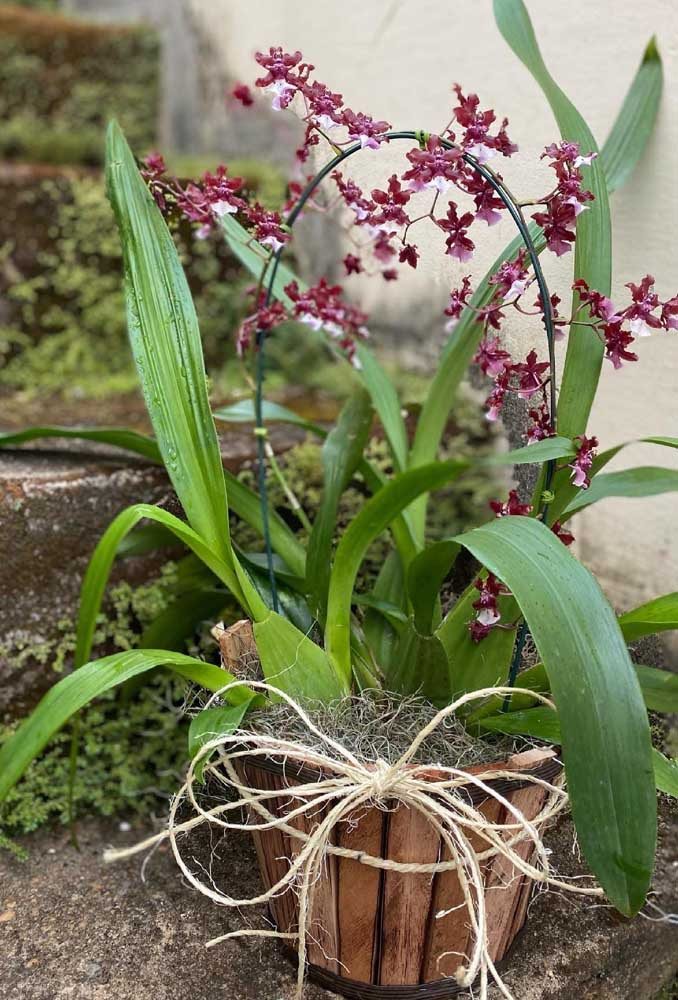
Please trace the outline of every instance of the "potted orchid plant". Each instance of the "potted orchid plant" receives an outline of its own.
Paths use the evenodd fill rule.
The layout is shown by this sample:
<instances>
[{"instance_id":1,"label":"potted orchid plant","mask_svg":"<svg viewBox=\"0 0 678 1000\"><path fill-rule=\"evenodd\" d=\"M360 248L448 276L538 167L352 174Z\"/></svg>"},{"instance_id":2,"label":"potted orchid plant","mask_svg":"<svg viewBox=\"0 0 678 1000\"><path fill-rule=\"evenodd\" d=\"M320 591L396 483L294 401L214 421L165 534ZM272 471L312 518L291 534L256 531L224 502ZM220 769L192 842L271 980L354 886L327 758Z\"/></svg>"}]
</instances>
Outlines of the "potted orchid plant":
<instances>
[{"instance_id":1,"label":"potted orchid plant","mask_svg":"<svg viewBox=\"0 0 678 1000\"><path fill-rule=\"evenodd\" d=\"M677 794L676 769L651 743L647 712L676 710L678 689L672 676L631 662L627 644L643 635L678 627L678 594L668 594L617 617L592 574L572 554L571 518L606 497L678 490L678 474L660 466L609 474L603 470L623 445L603 449L586 427L602 366L637 362L633 340L656 331L671 351L678 322L678 298L660 292L650 274L629 285L625 302L611 301L609 195L631 171L650 133L661 87L661 63L651 42L607 144L599 151L587 125L547 72L522 1L495 0L500 31L543 88L563 135L542 153L553 173L550 188L525 202L514 197L495 164L518 153L504 121L457 85L451 121L436 133L402 129L347 107L298 53L272 48L255 56L262 70L255 86L272 95L274 109L299 114L305 130L288 202L278 214L254 202L225 166L186 186L169 176L158 154L138 164L117 124L110 124L107 145L107 185L122 239L131 345L156 438L108 428L70 431L121 445L164 463L186 518L140 503L118 515L97 545L83 584L75 671L58 683L0 752L2 797L54 732L94 696L158 667L169 669L213 694L191 725L192 764L166 830L183 871L196 887L228 906L248 903L203 884L182 859L178 843L199 821L254 831L266 889L256 901L270 903L278 935L298 943L300 992L307 963L321 982L348 996L447 996L480 980L481 996L523 921L533 880L577 889L551 873L539 830L570 802L581 848L598 883L581 891L604 895L626 916L640 910L651 882L656 838L656 789ZM342 263L347 276L367 272L390 283L402 268L424 267L417 239L427 226L442 234L446 257L467 266L482 228L510 220L518 232L482 281L462 273L445 306L448 337L412 436L395 389L367 342L368 316L325 276L307 285L284 262L297 218L313 210L337 217L352 241ZM166 649L139 649L89 661L95 622L116 553L143 521L184 544L237 603L251 626L258 673L246 674ZM333 428L311 427L323 441L324 492L304 544L269 502L266 489L267 423L300 418L264 398L266 343L281 323L298 320L356 371L356 386ZM195 312L165 217L186 217L204 232L218 230L255 279L251 311L236 341L254 388L252 399L211 412ZM460 379L473 361L491 381L485 412L494 421L511 395L529 403L524 445L489 459L437 459ZM430 542L425 529L431 495L478 465L531 465L539 470L533 495L498 498L486 525ZM420 731L395 759L359 755L318 721L360 698L379 699L375 693L430 709ZM259 455L259 493L251 491L222 467L215 422L253 421ZM403 166L368 193L349 176L347 160L402 145ZM469 759L426 757L426 740L451 719L481 753ZM514 311L532 318L541 344L513 357L502 338L502 323ZM573 255L572 305L566 307L548 288L543 257ZM356 476L370 496L338 540L334 533L341 495ZM376 580L361 593L358 574L370 545L387 531L391 546ZM229 508L261 534L264 554L242 553L230 540ZM452 603L443 588L462 548L475 558L478 569ZM371 463L365 447L377 421L388 444L392 471L388 475ZM210 779L236 792L211 809L200 806L195 787ZM264 719L282 705L303 729L272 731ZM557 392L556 350L565 349L564 377ZM497 734L533 741L507 751ZM187 822L177 810L186 798L199 814ZM538 653L526 669L523 652L530 635ZM246 107L255 99L242 83L233 93ZM39 428L19 436L62 435L61 428ZM324 143L328 151L318 172L309 172ZM678 439L656 436L656 447L678 447ZM233 817L244 806L248 822Z\"/></svg>"}]
</instances>

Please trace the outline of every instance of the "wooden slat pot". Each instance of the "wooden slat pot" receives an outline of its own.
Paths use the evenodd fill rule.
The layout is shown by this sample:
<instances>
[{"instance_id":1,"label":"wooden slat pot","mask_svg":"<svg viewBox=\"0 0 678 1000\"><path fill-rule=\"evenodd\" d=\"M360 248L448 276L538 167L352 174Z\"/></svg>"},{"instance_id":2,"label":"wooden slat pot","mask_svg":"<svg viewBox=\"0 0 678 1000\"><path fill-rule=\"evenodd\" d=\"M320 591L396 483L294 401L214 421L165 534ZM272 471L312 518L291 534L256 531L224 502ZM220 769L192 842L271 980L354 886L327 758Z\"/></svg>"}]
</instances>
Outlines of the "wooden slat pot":
<instances>
[{"instance_id":1,"label":"wooden slat pot","mask_svg":"<svg viewBox=\"0 0 678 1000\"><path fill-rule=\"evenodd\" d=\"M330 854L314 894L308 946L309 976L327 988L348 998L449 997L461 992L451 977L470 947L468 916L463 901L459 878L454 870L430 876L383 871ZM334 827L333 842L371 855L404 862L433 863L446 855L439 836L420 814L401 805L385 811L372 806ZM484 871L490 957L496 962L502 958L525 921L531 888L522 874L515 872L503 857L487 860ZM251 787L269 790L286 788L321 777L314 769L261 758L241 765L242 775ZM266 889L283 877L289 860L300 848L300 842L277 830L252 832ZM476 776L497 769L528 773L553 781L561 767L553 750L538 748L513 756L506 761L469 768ZM541 811L546 791L533 783L506 780L493 782L495 788L530 820ZM272 901L271 912L278 929L287 932L297 929L298 908L296 895L290 890ZM505 809L494 798L483 798L482 790L469 786L470 799L494 822L505 822ZM280 814L293 807L289 798L270 799L267 808ZM528 841L518 848L527 860L532 848ZM453 910L437 921L434 915L441 910ZM431 769L431 781L439 776ZM313 824L323 818L316 813ZM446 952L458 953L439 959ZM479 840L479 850L488 846Z\"/></svg>"}]
</instances>

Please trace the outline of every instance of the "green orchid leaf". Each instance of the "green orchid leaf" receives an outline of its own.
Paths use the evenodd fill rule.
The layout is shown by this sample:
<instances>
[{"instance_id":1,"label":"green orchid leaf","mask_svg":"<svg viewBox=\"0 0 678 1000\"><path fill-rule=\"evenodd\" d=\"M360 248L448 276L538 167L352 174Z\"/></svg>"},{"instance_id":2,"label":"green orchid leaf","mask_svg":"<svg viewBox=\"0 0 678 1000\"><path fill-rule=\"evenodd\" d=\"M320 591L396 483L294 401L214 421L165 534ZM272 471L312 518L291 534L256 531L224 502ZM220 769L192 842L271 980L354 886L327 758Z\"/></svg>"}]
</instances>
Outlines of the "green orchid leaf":
<instances>
[{"instance_id":1,"label":"green orchid leaf","mask_svg":"<svg viewBox=\"0 0 678 1000\"><path fill-rule=\"evenodd\" d=\"M667 630L678 630L678 592L673 592L654 599L620 616L619 623L625 638L629 643L644 636Z\"/></svg>"},{"instance_id":2,"label":"green orchid leaf","mask_svg":"<svg viewBox=\"0 0 678 1000\"><path fill-rule=\"evenodd\" d=\"M280 616L290 622L304 634L310 634L316 623L308 604L301 590L290 588L282 578L278 577L277 591ZM262 599L268 604L272 603L268 566L253 568L252 577Z\"/></svg>"},{"instance_id":3,"label":"green orchid leaf","mask_svg":"<svg viewBox=\"0 0 678 1000\"><path fill-rule=\"evenodd\" d=\"M555 486L557 490L554 502L550 505L548 523L553 524L557 519L564 523L571 515L563 513L580 493L580 488L574 485L568 477L570 473L565 471L557 474ZM589 476L591 481L624 448L630 445L640 443L651 443L670 448L678 449L678 438L662 436L652 436L622 443L598 454L593 462Z\"/></svg>"},{"instance_id":4,"label":"green orchid leaf","mask_svg":"<svg viewBox=\"0 0 678 1000\"><path fill-rule=\"evenodd\" d=\"M678 798L678 760L668 758L655 748L653 750L653 763L657 789L661 792L672 796Z\"/></svg>"},{"instance_id":5,"label":"green orchid leaf","mask_svg":"<svg viewBox=\"0 0 678 1000\"><path fill-rule=\"evenodd\" d=\"M589 488L580 490L565 509L564 514L570 515L598 501L612 497L634 498L651 496L678 490L678 470L659 467L638 467L605 474L598 474L592 479Z\"/></svg>"},{"instance_id":6,"label":"green orchid leaf","mask_svg":"<svg viewBox=\"0 0 678 1000\"><path fill-rule=\"evenodd\" d=\"M572 457L576 454L576 450L571 439L559 436L555 436L510 451L489 456L482 458L479 464L490 465L512 465L541 464L550 460Z\"/></svg>"},{"instance_id":7,"label":"green orchid leaf","mask_svg":"<svg viewBox=\"0 0 678 1000\"><path fill-rule=\"evenodd\" d=\"M381 422L392 454L396 469L400 472L407 467L408 444L407 434L401 406L395 387L374 355L363 343L357 347L357 357L361 366L359 372L361 378L372 399L373 404Z\"/></svg>"},{"instance_id":8,"label":"green orchid leaf","mask_svg":"<svg viewBox=\"0 0 678 1000\"><path fill-rule=\"evenodd\" d=\"M341 497L361 462L370 432L374 412L367 392L361 389L350 397L342 409L336 424L326 438L321 453L324 485L321 502L314 520L309 542L306 564L307 588L312 597L312 603L317 619L324 620L326 609L332 557L333 540L336 529L337 513Z\"/></svg>"},{"instance_id":9,"label":"green orchid leaf","mask_svg":"<svg viewBox=\"0 0 678 1000\"><path fill-rule=\"evenodd\" d=\"M206 566L222 581L238 600L245 603L240 591L240 580L230 564L221 559L199 535L187 524L168 512L148 504L136 504L122 511L111 523L97 545L89 564L82 584L76 643L75 662L79 667L89 659L95 627L103 596L114 560L124 537L144 519L157 523L173 533L180 541L193 551ZM260 617L269 613L253 587L252 588L256 600L254 607ZM251 604L251 594L247 603Z\"/></svg>"},{"instance_id":10,"label":"green orchid leaf","mask_svg":"<svg viewBox=\"0 0 678 1000\"><path fill-rule=\"evenodd\" d=\"M484 730L504 733L508 735L522 735L556 744L561 742L561 731L559 719L557 713L546 706L513 711L480 719L480 727Z\"/></svg>"},{"instance_id":11,"label":"green orchid leaf","mask_svg":"<svg viewBox=\"0 0 678 1000\"><path fill-rule=\"evenodd\" d=\"M603 147L601 155L608 191L613 192L628 180L642 156L655 126L663 87L663 74L662 61L656 43L656 38L652 38L647 45L640 65L609 135Z\"/></svg>"},{"instance_id":12,"label":"green orchid leaf","mask_svg":"<svg viewBox=\"0 0 678 1000\"><path fill-rule=\"evenodd\" d=\"M557 714L548 708L542 706L534 709L505 713L482 719L480 723L481 728L493 732L500 732L510 735L521 735L559 745L561 739L560 724ZM667 758L659 751L652 746L651 757L655 787L660 791L678 798L678 761Z\"/></svg>"},{"instance_id":13,"label":"green orchid leaf","mask_svg":"<svg viewBox=\"0 0 678 1000\"><path fill-rule=\"evenodd\" d=\"M390 690L402 695L416 694L424 697L434 704L441 707L449 703L452 697L452 679L444 647L435 635L420 635L411 620L400 634L391 667L385 674L385 686Z\"/></svg>"},{"instance_id":14,"label":"green orchid leaf","mask_svg":"<svg viewBox=\"0 0 678 1000\"><path fill-rule=\"evenodd\" d=\"M262 415L265 423L288 423L302 428L320 437L326 437L327 431L319 425L301 416L290 409L275 402L264 400L262 407ZM244 399L230 405L218 408L212 412L215 420L227 423L254 423L256 418L253 399Z\"/></svg>"},{"instance_id":15,"label":"green orchid leaf","mask_svg":"<svg viewBox=\"0 0 678 1000\"><path fill-rule=\"evenodd\" d=\"M265 620L253 624L256 645L265 679L272 685L295 699L322 701L326 703L348 695L350 688L350 673L346 678L338 673L323 649L308 636L279 614L271 612Z\"/></svg>"},{"instance_id":16,"label":"green orchid leaf","mask_svg":"<svg viewBox=\"0 0 678 1000\"><path fill-rule=\"evenodd\" d=\"M244 718L256 699L254 695L251 698L236 705L222 705L202 710L191 721L188 733L188 759L193 760L200 750L207 744L218 738L228 736L239 729ZM202 781L204 768L207 763L207 756L199 761L194 773L198 781Z\"/></svg>"},{"instance_id":17,"label":"green orchid leaf","mask_svg":"<svg viewBox=\"0 0 678 1000\"><path fill-rule=\"evenodd\" d=\"M378 602L384 602L390 607L397 607L401 617L392 621L376 608L368 608L363 623L363 629L366 643L374 662L382 673L386 673L392 664L397 642L397 625L408 620L406 595L404 582L403 561L398 551L390 550L380 570L370 595L362 595Z\"/></svg>"},{"instance_id":18,"label":"green orchid leaf","mask_svg":"<svg viewBox=\"0 0 678 1000\"><path fill-rule=\"evenodd\" d=\"M637 664L633 664L646 707L652 711L667 713L678 712L678 675L668 671ZM515 686L539 693L548 693L550 689L548 675L543 664L539 663L521 672ZM469 717L469 721L478 721L484 717L499 712L503 704L504 698L493 697ZM522 694L515 694L510 697L509 712L513 713L532 707L536 701L528 695Z\"/></svg>"},{"instance_id":19,"label":"green orchid leaf","mask_svg":"<svg viewBox=\"0 0 678 1000\"><path fill-rule=\"evenodd\" d=\"M418 496L440 486L448 474L455 478L475 463L465 460L421 466L422 476L416 475L417 470L413 469L401 474L372 497L350 527L341 541L335 557L335 567L330 584L330 604L333 597L332 613L337 618L331 618L328 606L326 637L326 647L338 669L346 674L350 671L349 658L349 631L351 589L367 546ZM544 460L544 454L550 457L572 454L572 442L565 438L555 438L507 453L480 460L479 464L513 464ZM500 647L501 672L509 661L504 654L510 640L505 639L501 643L495 639L488 648ZM463 625L454 630L462 646L467 646L466 624L473 615L471 610ZM383 639L388 636L389 656L394 652L393 637L386 632L387 624L383 623L378 629ZM385 670L383 657L388 652L383 648L377 662ZM451 658L446 640L442 640L454 669L457 658ZM393 512L385 522L380 517L382 511ZM474 655L464 662L473 662L478 658ZM426 480L432 484L428 487L421 486ZM368 643L376 656L376 651L368 638ZM493 656L490 668L495 669ZM380 528L373 534L376 525Z\"/></svg>"},{"instance_id":20,"label":"green orchid leaf","mask_svg":"<svg viewBox=\"0 0 678 1000\"><path fill-rule=\"evenodd\" d=\"M0 802L4 798L31 762L70 718L95 698L141 674L151 671L158 667L165 667L187 680L216 692L234 680L232 675L218 667L178 652L148 649L124 651L89 663L63 678L48 691L37 707L0 749ZM228 691L229 700L237 704L251 701L252 691L243 685Z\"/></svg>"},{"instance_id":21,"label":"green orchid leaf","mask_svg":"<svg viewBox=\"0 0 678 1000\"><path fill-rule=\"evenodd\" d=\"M338 673L348 685L351 675L350 642L350 622L352 593L359 568L370 545L416 497L427 491L439 488L458 477L468 466L467 462L447 461L409 470L399 474L366 502L347 529L337 547L330 583L325 633L326 649Z\"/></svg>"},{"instance_id":22,"label":"green orchid leaf","mask_svg":"<svg viewBox=\"0 0 678 1000\"><path fill-rule=\"evenodd\" d=\"M504 38L535 79L549 103L563 138L579 144L582 154L599 151L591 131L581 115L553 78L544 63L526 7L522 0L494 0L495 19ZM585 188L591 191L594 197L587 210L578 217L573 280L583 279L593 288L605 295L610 295L611 279L611 229L608 192L602 162L597 157L590 166L582 168ZM558 430L569 437L584 433L597 386L603 358L603 346L595 330L575 323L570 330L558 406ZM579 303L575 295L574 308Z\"/></svg>"},{"instance_id":23,"label":"green orchid leaf","mask_svg":"<svg viewBox=\"0 0 678 1000\"><path fill-rule=\"evenodd\" d=\"M130 341L145 400L163 462L191 526L217 555L239 573L229 539L227 499L219 444L207 394L205 369L198 324L191 296L171 233L141 176L132 153L119 126L114 120L108 127L106 146L106 186L121 237ZM250 586L243 571L238 597L242 599Z\"/></svg>"},{"instance_id":24,"label":"green orchid leaf","mask_svg":"<svg viewBox=\"0 0 678 1000\"><path fill-rule=\"evenodd\" d=\"M361 607L365 607L375 611L382 615L386 620L397 628L409 621L407 614L397 605L386 600L381 599L373 594L354 594L353 603Z\"/></svg>"},{"instance_id":25,"label":"green orchid leaf","mask_svg":"<svg viewBox=\"0 0 678 1000\"><path fill-rule=\"evenodd\" d=\"M539 520L527 517L507 516L455 538L510 588L525 617L548 674L561 724L563 753L574 818L583 852L611 901L625 914L637 912L644 900L651 877L656 839L656 803L651 775L651 746L648 720L639 684L616 618L594 577Z\"/></svg>"},{"instance_id":26,"label":"green orchid leaf","mask_svg":"<svg viewBox=\"0 0 678 1000\"><path fill-rule=\"evenodd\" d=\"M291 574L284 560L273 551L271 563L276 579L289 588L303 594L305 588L305 578ZM242 563L250 570L250 575L254 573L265 576L267 580L269 576L269 561L267 555L263 552L256 552L246 551L237 546L236 550Z\"/></svg>"},{"instance_id":27,"label":"green orchid leaf","mask_svg":"<svg viewBox=\"0 0 678 1000\"><path fill-rule=\"evenodd\" d=\"M407 591L414 615L414 625L417 631L423 635L430 635L434 629L436 609L439 613L439 595L440 589L455 561L460 548L457 542L447 539L432 544L416 556L408 566L407 575Z\"/></svg>"},{"instance_id":28,"label":"green orchid leaf","mask_svg":"<svg viewBox=\"0 0 678 1000\"><path fill-rule=\"evenodd\" d=\"M673 448L678 448L678 438L666 436L649 436L638 440L641 442L654 443L660 445Z\"/></svg>"},{"instance_id":29,"label":"green orchid leaf","mask_svg":"<svg viewBox=\"0 0 678 1000\"><path fill-rule=\"evenodd\" d=\"M305 574L306 552L298 538L278 513L269 507L269 530L272 546L294 576L303 578ZM234 475L227 470L224 470L231 510L258 533L263 536L263 524L260 499L258 494L245 485Z\"/></svg>"},{"instance_id":30,"label":"green orchid leaf","mask_svg":"<svg viewBox=\"0 0 678 1000\"><path fill-rule=\"evenodd\" d=\"M26 443L34 440L54 438L69 439L80 439L114 446L137 454L155 463L163 463L156 441L152 438L129 429L105 427L82 427L40 426L25 429L19 432L0 433L0 447L9 447Z\"/></svg>"},{"instance_id":31,"label":"green orchid leaf","mask_svg":"<svg viewBox=\"0 0 678 1000\"><path fill-rule=\"evenodd\" d=\"M678 675L668 670L663 670L642 665L634 665L646 706L649 710L664 713L678 713Z\"/></svg>"}]
</instances>

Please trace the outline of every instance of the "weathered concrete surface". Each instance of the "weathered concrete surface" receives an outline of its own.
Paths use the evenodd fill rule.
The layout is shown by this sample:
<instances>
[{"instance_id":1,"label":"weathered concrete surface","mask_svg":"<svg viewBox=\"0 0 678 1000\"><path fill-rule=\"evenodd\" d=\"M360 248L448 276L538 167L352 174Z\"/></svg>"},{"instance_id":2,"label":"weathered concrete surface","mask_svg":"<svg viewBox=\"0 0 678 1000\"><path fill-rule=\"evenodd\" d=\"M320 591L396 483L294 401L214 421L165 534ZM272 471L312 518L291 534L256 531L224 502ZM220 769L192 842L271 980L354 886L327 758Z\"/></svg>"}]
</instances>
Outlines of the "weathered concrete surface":
<instances>
[{"instance_id":1,"label":"weathered concrete surface","mask_svg":"<svg viewBox=\"0 0 678 1000\"><path fill-rule=\"evenodd\" d=\"M133 842L145 832L138 828L122 835L113 825L90 821L80 827L82 854L70 847L66 832L42 832L24 840L32 855L26 864L0 855L0 995L17 1000L224 1000L287 1000L293 988L293 971L275 943L240 939L205 951L204 941L244 925L241 917L210 903L183 884L169 850L158 850L147 865L145 885L139 877L140 859L104 866L100 854L106 845ZM640 918L628 922L607 909L550 893L534 899L529 922L508 958L505 979L520 1000L652 1000L678 967L678 928ZM249 841L245 837L218 845L213 867L215 882L244 896L257 891L256 861ZM657 871L657 905L667 912L678 910L677 822L663 809L662 838ZM559 869L574 873L570 823L564 823L550 837ZM307 1000L330 998L328 993L309 986ZM247 914L251 926L258 926L258 914Z\"/></svg>"},{"instance_id":2,"label":"weathered concrete surface","mask_svg":"<svg viewBox=\"0 0 678 1000\"><path fill-rule=\"evenodd\" d=\"M22 713L56 677L44 663L27 661L17 668L15 651L28 643L40 649L57 635L56 624L62 619L71 619L77 607L81 582L91 553L105 529L118 512L136 502L156 503L176 514L182 513L163 468L108 447L54 439L44 446L0 451L0 521L3 553L0 568L0 712L11 706L14 715ZM221 434L221 447L225 466L235 472L254 456L254 439L251 427L244 425ZM158 568L159 556L126 559L117 566L113 579L125 579L133 583L143 582ZM270 441L278 453L290 447L303 436L298 430L277 425L270 430Z\"/></svg>"},{"instance_id":3,"label":"weathered concrete surface","mask_svg":"<svg viewBox=\"0 0 678 1000\"><path fill-rule=\"evenodd\" d=\"M32 852L26 864L0 856L0 954L0 996L13 1000L211 1000L279 1000L290 995L293 979L291 966L274 945L239 940L206 951L204 941L242 926L237 916L209 902L186 887L168 850L158 851L146 869L146 884L141 882L139 859L104 867L100 854L108 843L132 842L141 833L121 835L114 827L92 822L80 826L81 855L70 846L67 833L50 834L43 832L25 840ZM254 852L243 838L236 849L221 850L220 869L229 872L229 884L248 893L256 888ZM311 988L308 1000L320 1000L331 995Z\"/></svg>"}]
</instances>

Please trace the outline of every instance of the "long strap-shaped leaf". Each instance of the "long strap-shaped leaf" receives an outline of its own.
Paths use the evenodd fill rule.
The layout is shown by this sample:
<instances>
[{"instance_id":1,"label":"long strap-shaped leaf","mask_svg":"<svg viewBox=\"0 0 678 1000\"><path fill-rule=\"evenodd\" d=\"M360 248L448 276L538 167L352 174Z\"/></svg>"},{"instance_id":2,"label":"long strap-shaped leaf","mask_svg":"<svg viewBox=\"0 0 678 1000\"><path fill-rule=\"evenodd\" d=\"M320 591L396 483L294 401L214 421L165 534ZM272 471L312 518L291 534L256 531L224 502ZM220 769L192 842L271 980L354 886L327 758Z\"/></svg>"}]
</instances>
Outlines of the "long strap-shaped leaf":
<instances>
[{"instance_id":1,"label":"long strap-shaped leaf","mask_svg":"<svg viewBox=\"0 0 678 1000\"><path fill-rule=\"evenodd\" d=\"M220 668L184 654L163 650L144 649L121 652L89 663L65 677L50 689L35 710L0 749L0 802L19 779L29 764L41 751L56 732L84 706L107 691L157 667L166 667L187 680L194 682L211 691L219 691L236 678ZM238 703L252 699L252 691L244 686L228 691L229 700Z\"/></svg>"},{"instance_id":2,"label":"long strap-shaped leaf","mask_svg":"<svg viewBox=\"0 0 678 1000\"><path fill-rule=\"evenodd\" d=\"M244 608L250 606L255 617L264 619L269 611L259 597L256 591L245 600L241 590L241 580L231 565L222 559L200 535L184 522L168 512L147 504L136 504L122 511L111 523L97 545L90 561L82 584L75 658L76 665L81 666L89 659L96 622L112 565L122 539L143 519L148 519L165 527L194 552L200 559L231 591Z\"/></svg>"},{"instance_id":3,"label":"long strap-shaped leaf","mask_svg":"<svg viewBox=\"0 0 678 1000\"><path fill-rule=\"evenodd\" d=\"M292 410L280 404L265 399L262 403L262 417L267 424L276 422L287 423L298 426L314 434L325 437L326 433L325 429L318 424L301 416ZM213 411L215 420L227 423L254 423L256 416L253 398L246 398Z\"/></svg>"},{"instance_id":4,"label":"long strap-shaped leaf","mask_svg":"<svg viewBox=\"0 0 678 1000\"><path fill-rule=\"evenodd\" d=\"M552 77L543 60L527 10L522 0L494 0L495 17L502 35L542 89L551 107L563 138L579 144L583 153L598 152L598 146L588 126L579 112ZM570 331L558 407L558 428L561 433L573 437L584 432L595 393L603 357L603 346L596 332L590 328L574 325ZM611 283L611 228L608 192L602 165L599 159L583 170L585 186L593 193L595 199L577 221L577 235L574 270L575 279L582 279L605 295L609 295Z\"/></svg>"},{"instance_id":5,"label":"long strap-shaped leaf","mask_svg":"<svg viewBox=\"0 0 678 1000\"><path fill-rule=\"evenodd\" d=\"M660 596L620 616L619 621L620 626L627 641L631 642L643 636L667 630L678 630L678 591Z\"/></svg>"},{"instance_id":6,"label":"long strap-shaped leaf","mask_svg":"<svg viewBox=\"0 0 678 1000\"><path fill-rule=\"evenodd\" d=\"M474 463L467 459L432 463L402 472L378 491L365 505L346 531L337 548L330 584L325 635L326 647L335 666L342 676L350 676L350 611L354 581L368 547L417 497L443 486L474 465L528 464L572 454L573 444L568 438L555 437L506 453L485 457ZM409 549L411 559L416 553L416 549Z\"/></svg>"},{"instance_id":7,"label":"long strap-shaped leaf","mask_svg":"<svg viewBox=\"0 0 678 1000\"><path fill-rule=\"evenodd\" d=\"M564 514L570 515L603 499L615 497L637 498L678 491L678 469L651 466L626 469L616 472L596 475L588 489L580 491L577 496L566 508Z\"/></svg>"},{"instance_id":8,"label":"long strap-shaped leaf","mask_svg":"<svg viewBox=\"0 0 678 1000\"><path fill-rule=\"evenodd\" d=\"M139 172L130 148L115 120L108 128L106 150L106 175L108 192L121 236L130 342L148 411L165 466L190 524L211 550L242 576L241 586L246 599L254 598L254 589L238 566L230 544L227 499L219 444L206 390L206 376L198 324L191 295L171 234Z\"/></svg>"},{"instance_id":9,"label":"long strap-shaped leaf","mask_svg":"<svg viewBox=\"0 0 678 1000\"><path fill-rule=\"evenodd\" d=\"M646 707L652 711L675 714L678 710L678 675L668 671L634 663L634 668ZM550 689L550 683L544 665L539 663L519 674L519 687L539 693L547 693ZM474 721L482 720L486 717L491 717L502 709L504 698L491 698L479 709L472 713L470 718ZM516 694L511 696L509 710L506 714L511 715L535 705L535 699L528 695ZM626 632L619 621L624 635Z\"/></svg>"},{"instance_id":10,"label":"long strap-shaped leaf","mask_svg":"<svg viewBox=\"0 0 678 1000\"><path fill-rule=\"evenodd\" d=\"M335 533L337 513L341 496L361 461L372 423L373 411L368 393L361 389L352 395L344 406L336 424L325 440L322 450L322 460L324 484L322 499L315 517L308 545L307 566L307 591L312 595L314 612L320 621L324 620L331 566L333 537Z\"/></svg>"},{"instance_id":11,"label":"long strap-shaped leaf","mask_svg":"<svg viewBox=\"0 0 678 1000\"><path fill-rule=\"evenodd\" d=\"M556 520L566 521L576 509L571 506L585 491L574 485L561 474L558 475L558 486L554 502L550 505L548 521L552 524ZM624 442L598 454L593 463L590 473L591 482L595 482L600 472L624 448L635 443L651 443L670 448L678 449L678 438L662 436L652 436L632 441ZM566 509L572 513L566 514Z\"/></svg>"},{"instance_id":12,"label":"long strap-shaped leaf","mask_svg":"<svg viewBox=\"0 0 678 1000\"><path fill-rule=\"evenodd\" d=\"M557 744L561 739L561 730L558 714L547 708L541 707L513 713L507 713L481 720L481 727L490 731L506 733L510 735L523 735ZM678 797L678 761L666 758L660 751L653 747L651 757L655 784L658 791Z\"/></svg>"},{"instance_id":13,"label":"long strap-shaped leaf","mask_svg":"<svg viewBox=\"0 0 678 1000\"><path fill-rule=\"evenodd\" d=\"M522 245L521 237L515 237L499 256L477 287L469 306L463 313L445 347L420 415L410 457L410 464L424 464L436 458L440 441L459 386L475 352L482 333L482 325L476 321L477 310L487 304L494 290L488 281L502 263L514 257ZM617 189L631 174L642 154L654 127L663 84L661 59L654 43L650 43L601 153L609 193ZM534 223L530 223L529 231L538 253L546 247L543 231ZM425 505L418 503L417 527L421 526Z\"/></svg>"},{"instance_id":14,"label":"long strap-shaped leaf","mask_svg":"<svg viewBox=\"0 0 678 1000\"><path fill-rule=\"evenodd\" d=\"M413 500L424 492L439 488L456 478L468 467L468 462L448 461L411 469L399 474L368 501L346 530L337 548L330 583L325 633L326 650L341 677L351 678L350 630L351 602L356 576L369 546Z\"/></svg>"},{"instance_id":15,"label":"long strap-shaped leaf","mask_svg":"<svg viewBox=\"0 0 678 1000\"><path fill-rule=\"evenodd\" d=\"M0 448L20 445L34 440L56 438L86 440L114 446L140 455L155 463L162 463L162 457L156 442L152 437L125 428L105 427L67 427L52 425L27 428L18 432L0 433Z\"/></svg>"},{"instance_id":16,"label":"long strap-shaped leaf","mask_svg":"<svg viewBox=\"0 0 678 1000\"><path fill-rule=\"evenodd\" d=\"M306 554L303 546L295 534L275 510L269 509L269 531L273 549L284 561L289 569L296 577L304 578ZM225 469L224 473L231 510L262 536L263 526L260 500L259 495L245 485L234 475Z\"/></svg>"},{"instance_id":17,"label":"long strap-shaped leaf","mask_svg":"<svg viewBox=\"0 0 678 1000\"><path fill-rule=\"evenodd\" d=\"M663 86L663 67L654 36L646 47L641 63L603 148L601 156L608 190L611 194L624 184L630 177L643 154L655 125Z\"/></svg>"},{"instance_id":18,"label":"long strap-shaped leaf","mask_svg":"<svg viewBox=\"0 0 678 1000\"><path fill-rule=\"evenodd\" d=\"M656 806L652 770L649 725L638 682L616 618L593 575L575 559L546 526L534 518L508 516L455 538L511 589L529 625L547 672L560 716L563 752L575 822L584 854L613 904L626 914L635 913L642 904L651 879L656 838Z\"/></svg>"}]
</instances>

